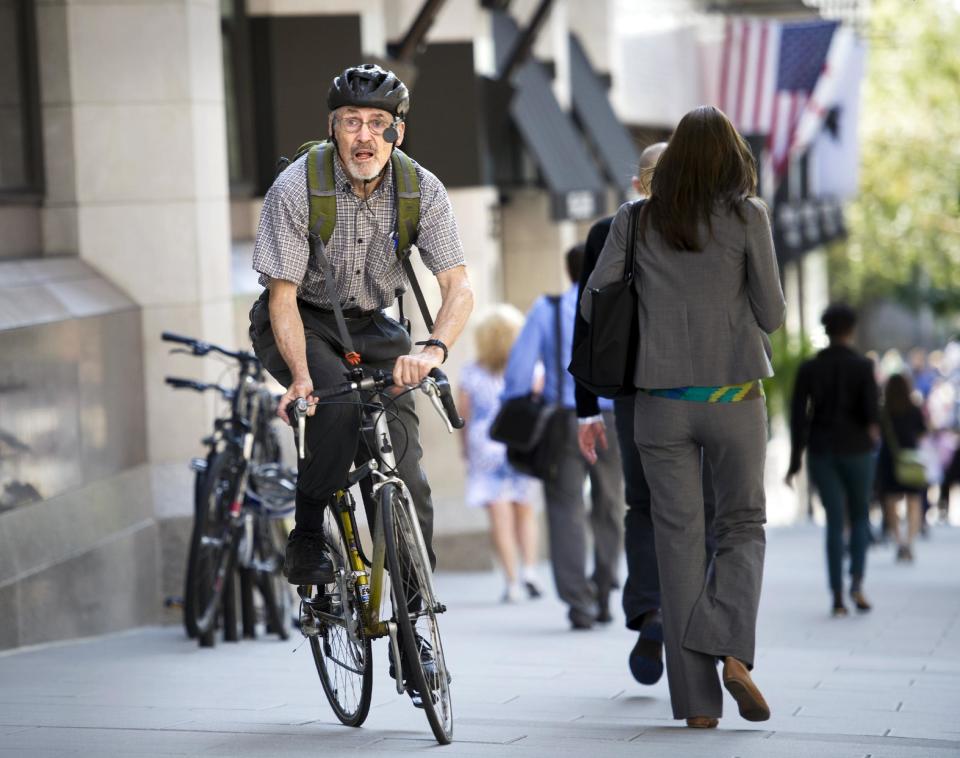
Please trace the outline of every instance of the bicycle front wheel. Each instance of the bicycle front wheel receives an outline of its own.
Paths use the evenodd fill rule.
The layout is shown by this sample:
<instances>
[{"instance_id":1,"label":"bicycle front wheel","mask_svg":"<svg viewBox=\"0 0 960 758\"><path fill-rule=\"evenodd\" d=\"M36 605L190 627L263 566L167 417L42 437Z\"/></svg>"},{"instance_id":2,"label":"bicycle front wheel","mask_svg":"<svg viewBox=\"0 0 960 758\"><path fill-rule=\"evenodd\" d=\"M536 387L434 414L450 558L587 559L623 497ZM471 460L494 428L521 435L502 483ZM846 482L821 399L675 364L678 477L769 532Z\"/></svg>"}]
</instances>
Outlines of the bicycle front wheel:
<instances>
[{"instance_id":1,"label":"bicycle front wheel","mask_svg":"<svg viewBox=\"0 0 960 758\"><path fill-rule=\"evenodd\" d=\"M191 591L187 593L196 627L201 643L212 644L212 635L229 575L233 568L236 555L233 528L230 515L230 505L240 479L239 459L228 450L216 455L211 461L199 498L188 572L192 586Z\"/></svg>"},{"instance_id":2,"label":"bicycle front wheel","mask_svg":"<svg viewBox=\"0 0 960 758\"><path fill-rule=\"evenodd\" d=\"M365 633L362 609L352 578L350 555L339 516L331 505L325 509L324 524L324 538L334 567L335 581L326 586L325 603L331 615L340 615L343 624L333 623L318 619L318 632L309 637L311 649L324 692L337 718L345 725L359 727L365 720L369 711L372 693L372 643ZM317 593L323 593L323 587L317 587Z\"/></svg>"},{"instance_id":3,"label":"bicycle front wheel","mask_svg":"<svg viewBox=\"0 0 960 758\"><path fill-rule=\"evenodd\" d=\"M451 679L447 669L436 614L442 611L433 591L431 568L421 533L411 504L400 489L388 483L380 489L379 504L384 532L387 564L389 568L398 635L402 654L402 669L407 690L425 711L435 737L440 744L449 744L452 739L453 715L449 684ZM424 659L432 658L433 665L425 668Z\"/></svg>"}]
</instances>

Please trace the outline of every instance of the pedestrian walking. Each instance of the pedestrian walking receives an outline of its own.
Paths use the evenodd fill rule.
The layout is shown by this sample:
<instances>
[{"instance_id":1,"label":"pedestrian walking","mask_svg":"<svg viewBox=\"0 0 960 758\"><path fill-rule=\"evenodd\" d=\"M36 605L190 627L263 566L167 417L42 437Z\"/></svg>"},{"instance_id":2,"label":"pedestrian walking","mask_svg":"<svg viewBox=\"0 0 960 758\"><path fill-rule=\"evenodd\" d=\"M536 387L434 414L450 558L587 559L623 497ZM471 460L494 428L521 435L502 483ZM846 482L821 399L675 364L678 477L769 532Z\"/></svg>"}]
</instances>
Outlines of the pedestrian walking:
<instances>
[{"instance_id":1,"label":"pedestrian walking","mask_svg":"<svg viewBox=\"0 0 960 758\"><path fill-rule=\"evenodd\" d=\"M847 616L842 578L845 527L849 524L850 596L859 612L869 611L871 607L863 592L867 549L870 535L869 506L874 473L874 450L879 441L879 400L872 362L855 351L853 347L857 314L848 304L838 303L829 306L820 318L830 342L829 346L801 365L797 373L790 409L791 457L785 483L791 486L795 475L800 471L803 452L806 447L809 475L820 496L827 520L826 549L829 583L833 598L832 611L833 616Z\"/></svg>"},{"instance_id":2,"label":"pedestrian walking","mask_svg":"<svg viewBox=\"0 0 960 758\"><path fill-rule=\"evenodd\" d=\"M651 511L651 496L633 434L635 397L632 393L613 399L614 426L621 456L626 506L624 522L624 541L627 563L627 575L622 592L622 604L627 628L639 634L628 656L629 669L640 684L652 685L661 679L663 671L663 631L660 584ZM578 442L581 453L591 466L597 462L597 450L604 451L610 446L605 433L609 425L609 412L601 413L597 395L578 383L575 389L576 408L578 419ZM614 218L610 216L595 223L587 235L583 270L580 277L579 294L581 298L587 281L594 270ZM634 186L641 199L648 197L654 168L667 143L660 141L645 148L641 154ZM711 556L714 548L712 527L713 523L714 501L709 466L705 460L702 467L707 555ZM587 328L586 322L578 312L574 328L573 345L578 345Z\"/></svg>"},{"instance_id":3,"label":"pedestrian walking","mask_svg":"<svg viewBox=\"0 0 960 758\"><path fill-rule=\"evenodd\" d=\"M691 111L680 121L654 171L651 195L639 215L634 278L638 292L639 346L636 370L635 437L650 490L660 578L668 676L674 717L696 728L715 727L722 712L722 693L715 662L724 660L722 683L732 693L744 718L755 721L769 719L769 707L750 675L755 655L755 630L764 558L766 415L761 379L772 375L770 333L782 324L785 308L766 206L756 196L756 167L748 146L720 110L704 106ZM622 276L630 208L627 204L619 210L581 303L582 314L589 319L591 290L611 284ZM715 529L718 547L709 566L704 553L705 523L700 473L701 447L711 467L716 499Z\"/></svg>"},{"instance_id":4,"label":"pedestrian walking","mask_svg":"<svg viewBox=\"0 0 960 758\"><path fill-rule=\"evenodd\" d=\"M531 392L537 363L542 363L544 371L543 397L547 404L559 404L565 436L558 448L559 465L543 481L551 565L558 594L568 607L568 618L573 630L591 629L595 622L610 622L609 595L617 585L623 536L623 503L620 455L616 440L598 454L596 462L589 466L579 453L573 379L564 368L570 364L573 327L578 299L578 285L584 257L584 245L576 245L566 253L566 266L571 286L558 298L540 297L528 312L526 322L510 354L505 374L504 400ZM588 517L593 546L593 572L587 575ZM585 508L583 490L587 477L590 482L590 515ZM611 412L613 402L605 399L600 405L601 412ZM611 427L610 437L616 436Z\"/></svg>"},{"instance_id":5,"label":"pedestrian walking","mask_svg":"<svg viewBox=\"0 0 960 758\"><path fill-rule=\"evenodd\" d=\"M921 495L928 485L921 477L913 481L907 480L907 469L902 464L910 457L916 455L921 439L927 432L927 425L920 408L912 399L912 388L905 374L897 373L890 376L884 388L884 399L881 419L883 438L878 463L877 477L890 535L897 544L896 558L898 562L912 562L914 558L914 541L920 530L922 513ZM899 507L904 500L906 504L906 529L902 531L900 526ZM914 466L915 471L921 470Z\"/></svg>"},{"instance_id":6,"label":"pedestrian walking","mask_svg":"<svg viewBox=\"0 0 960 758\"><path fill-rule=\"evenodd\" d=\"M464 433L461 437L467 469L465 501L468 507L485 509L489 517L492 542L506 583L502 598L503 602L517 602L525 596L537 599L543 593L536 572L538 528L532 497L535 480L514 470L507 461L505 445L490 438L490 426L499 408L504 384L503 374L511 348L523 324L523 314L508 303L492 307L478 322L475 328L476 359L464 367L461 374L458 408L465 422Z\"/></svg>"}]
</instances>

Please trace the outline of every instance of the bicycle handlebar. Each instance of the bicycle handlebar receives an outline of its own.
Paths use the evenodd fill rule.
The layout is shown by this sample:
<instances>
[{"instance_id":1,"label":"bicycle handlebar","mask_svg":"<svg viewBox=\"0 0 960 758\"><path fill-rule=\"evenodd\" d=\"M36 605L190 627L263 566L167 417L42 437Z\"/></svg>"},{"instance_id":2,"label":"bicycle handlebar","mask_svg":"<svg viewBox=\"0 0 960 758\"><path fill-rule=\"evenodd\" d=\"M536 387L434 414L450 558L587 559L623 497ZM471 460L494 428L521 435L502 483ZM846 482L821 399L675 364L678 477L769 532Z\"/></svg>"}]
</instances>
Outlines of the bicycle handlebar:
<instances>
[{"instance_id":1,"label":"bicycle handlebar","mask_svg":"<svg viewBox=\"0 0 960 758\"><path fill-rule=\"evenodd\" d=\"M234 394L234 390L222 386L222 385L210 383L205 383L190 379L169 376L165 378L165 383L177 389L191 389L200 393L210 390L217 390L225 399L231 399Z\"/></svg>"},{"instance_id":2,"label":"bicycle handlebar","mask_svg":"<svg viewBox=\"0 0 960 758\"><path fill-rule=\"evenodd\" d=\"M164 331L161 335L161 340L185 345L191 349L192 353L196 356L203 356L212 351L234 359L242 363L259 362L254 354L246 351L231 351L212 343L208 343L194 338L183 336L170 332Z\"/></svg>"},{"instance_id":3,"label":"bicycle handlebar","mask_svg":"<svg viewBox=\"0 0 960 758\"><path fill-rule=\"evenodd\" d=\"M419 385L448 424L449 431L463 428L464 422L457 410L448 378L439 368L434 368ZM393 375L377 370L374 374L330 388L316 390L309 396L319 401L327 400L356 391L382 391L394 385ZM305 456L305 426L308 401L304 398L298 398L288 404L286 410L290 423L294 430L300 458Z\"/></svg>"}]
</instances>

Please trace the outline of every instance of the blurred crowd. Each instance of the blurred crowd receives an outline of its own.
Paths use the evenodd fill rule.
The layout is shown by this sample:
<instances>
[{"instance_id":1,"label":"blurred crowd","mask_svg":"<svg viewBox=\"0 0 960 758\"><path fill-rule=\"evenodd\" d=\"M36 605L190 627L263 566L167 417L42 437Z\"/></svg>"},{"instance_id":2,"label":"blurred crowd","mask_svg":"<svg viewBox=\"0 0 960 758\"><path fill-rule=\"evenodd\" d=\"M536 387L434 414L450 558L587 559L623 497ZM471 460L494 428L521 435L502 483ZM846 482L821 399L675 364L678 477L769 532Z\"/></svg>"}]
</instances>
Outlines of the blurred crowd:
<instances>
[{"instance_id":1,"label":"blurred crowd","mask_svg":"<svg viewBox=\"0 0 960 758\"><path fill-rule=\"evenodd\" d=\"M891 349L881 354L871 350L865 354L874 362L876 380L880 386L887 387L894 376L902 377L908 384L911 402L920 410L925 430L918 437L918 452L925 469L928 487L923 487L919 493L919 532L924 535L932 521L949 522L951 490L960 483L960 334L940 349L928 351L922 348L914 348L904 356L899 350ZM889 523L885 517L880 539L889 539Z\"/></svg>"}]
</instances>

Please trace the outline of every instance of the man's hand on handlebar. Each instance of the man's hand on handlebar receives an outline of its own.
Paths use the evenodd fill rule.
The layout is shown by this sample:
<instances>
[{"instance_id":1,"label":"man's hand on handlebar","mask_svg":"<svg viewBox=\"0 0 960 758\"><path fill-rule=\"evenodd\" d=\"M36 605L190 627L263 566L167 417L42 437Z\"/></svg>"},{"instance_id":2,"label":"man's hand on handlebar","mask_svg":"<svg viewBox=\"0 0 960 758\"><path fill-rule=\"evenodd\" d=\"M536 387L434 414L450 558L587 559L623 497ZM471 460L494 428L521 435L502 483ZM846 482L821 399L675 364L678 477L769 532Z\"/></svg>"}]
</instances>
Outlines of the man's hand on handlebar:
<instances>
[{"instance_id":1,"label":"man's hand on handlebar","mask_svg":"<svg viewBox=\"0 0 960 758\"><path fill-rule=\"evenodd\" d=\"M432 369L440 367L443 361L443 351L435 346L429 346L418 354L401 356L396 361L393 372L394 383L398 386L412 386L420 384L428 375Z\"/></svg>"},{"instance_id":2,"label":"man's hand on handlebar","mask_svg":"<svg viewBox=\"0 0 960 758\"><path fill-rule=\"evenodd\" d=\"M313 383L309 377L303 378L295 378L279 402L277 410L277 414L285 423L290 424L290 419L287 413L287 408L291 403L300 398L309 398L314 389ZM307 410L307 416L313 416L316 410L315 405L311 404Z\"/></svg>"}]
</instances>

